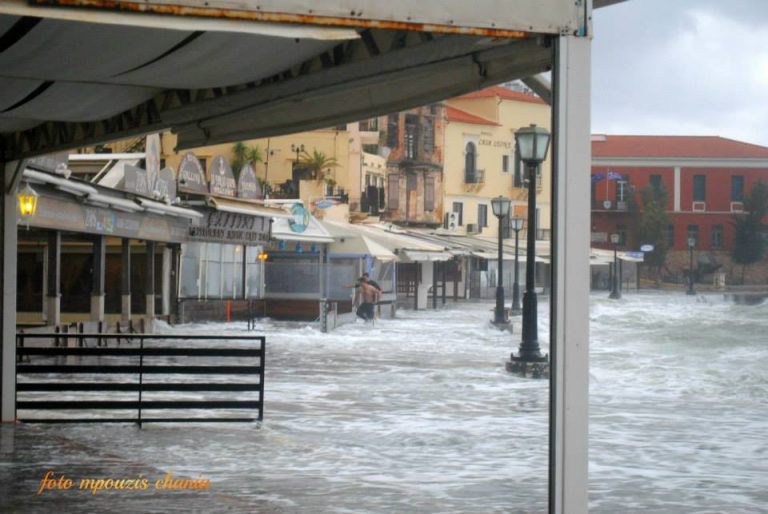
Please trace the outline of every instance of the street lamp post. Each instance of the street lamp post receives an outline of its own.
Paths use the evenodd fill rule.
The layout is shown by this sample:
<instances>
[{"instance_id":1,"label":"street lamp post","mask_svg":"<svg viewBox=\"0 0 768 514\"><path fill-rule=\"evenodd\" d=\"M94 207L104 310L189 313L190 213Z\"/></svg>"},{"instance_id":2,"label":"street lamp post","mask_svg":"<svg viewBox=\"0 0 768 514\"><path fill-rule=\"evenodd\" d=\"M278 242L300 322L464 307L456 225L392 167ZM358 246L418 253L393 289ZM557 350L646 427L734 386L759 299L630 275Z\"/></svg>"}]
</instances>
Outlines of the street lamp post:
<instances>
[{"instance_id":1,"label":"street lamp post","mask_svg":"<svg viewBox=\"0 0 768 514\"><path fill-rule=\"evenodd\" d=\"M291 144L291 151L295 153L296 154L296 158L295 163L298 164L300 156L300 155L305 149L303 144L297 145Z\"/></svg>"},{"instance_id":2,"label":"street lamp post","mask_svg":"<svg viewBox=\"0 0 768 514\"><path fill-rule=\"evenodd\" d=\"M511 199L499 196L491 200L493 214L497 217L498 221L498 276L496 294L496 303L494 321L495 324L507 324L508 322L504 314L504 299L503 276L503 258L502 235L502 219L509 215Z\"/></svg>"},{"instance_id":3,"label":"street lamp post","mask_svg":"<svg viewBox=\"0 0 768 514\"><path fill-rule=\"evenodd\" d=\"M619 283L618 263L617 254L617 247L619 243L620 239L620 235L616 233L612 233L610 237L612 243L614 248L613 269L612 279L611 292L609 296L610 299L621 299L621 294L618 287Z\"/></svg>"},{"instance_id":4,"label":"street lamp post","mask_svg":"<svg viewBox=\"0 0 768 514\"><path fill-rule=\"evenodd\" d=\"M697 240L693 237L689 237L687 241L688 245L689 253L689 265L688 288L686 292L687 295L695 295L696 293L694 289L693 260L693 250Z\"/></svg>"},{"instance_id":5,"label":"street lamp post","mask_svg":"<svg viewBox=\"0 0 768 514\"><path fill-rule=\"evenodd\" d=\"M512 301L511 314L516 315L520 315L522 311L520 302L519 279L518 281L519 269L518 263L519 245L519 232L523 227L524 219L520 217L513 217L511 220L511 226L515 233L515 267L514 272L513 295Z\"/></svg>"},{"instance_id":6,"label":"street lamp post","mask_svg":"<svg viewBox=\"0 0 768 514\"><path fill-rule=\"evenodd\" d=\"M511 359L507 366L507 370L526 376L530 364L532 377L541 377L548 374L545 370L548 357L542 356L538 341L537 318L537 297L535 291L535 259L536 205L536 188L537 170L540 164L545 160L549 144L550 133L545 129L532 125L516 131L515 138L520 157L527 169L528 175L528 213L526 267L526 279L523 303L522 338L517 357L511 354Z\"/></svg>"}]
</instances>

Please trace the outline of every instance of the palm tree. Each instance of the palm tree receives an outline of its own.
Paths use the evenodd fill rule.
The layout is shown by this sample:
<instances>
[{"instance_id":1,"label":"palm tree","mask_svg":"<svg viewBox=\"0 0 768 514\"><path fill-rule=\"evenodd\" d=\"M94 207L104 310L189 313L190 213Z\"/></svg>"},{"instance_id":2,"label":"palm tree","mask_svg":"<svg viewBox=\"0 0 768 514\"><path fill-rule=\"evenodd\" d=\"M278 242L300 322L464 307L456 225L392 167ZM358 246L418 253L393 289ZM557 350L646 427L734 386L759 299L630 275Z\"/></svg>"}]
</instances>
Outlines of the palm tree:
<instances>
[{"instance_id":1,"label":"palm tree","mask_svg":"<svg viewBox=\"0 0 768 514\"><path fill-rule=\"evenodd\" d=\"M239 174L241 168L250 162L254 164L259 162L263 162L263 154L259 146L256 145L252 146L247 145L241 141L236 143L232 148L232 152L234 156L232 163L232 168L235 174Z\"/></svg>"},{"instance_id":2,"label":"palm tree","mask_svg":"<svg viewBox=\"0 0 768 514\"><path fill-rule=\"evenodd\" d=\"M304 168L309 171L310 178L316 180L322 180L329 169L339 166L339 165L335 158L326 156L323 152L313 149L311 154L305 150L301 153L297 163L298 167Z\"/></svg>"}]
</instances>

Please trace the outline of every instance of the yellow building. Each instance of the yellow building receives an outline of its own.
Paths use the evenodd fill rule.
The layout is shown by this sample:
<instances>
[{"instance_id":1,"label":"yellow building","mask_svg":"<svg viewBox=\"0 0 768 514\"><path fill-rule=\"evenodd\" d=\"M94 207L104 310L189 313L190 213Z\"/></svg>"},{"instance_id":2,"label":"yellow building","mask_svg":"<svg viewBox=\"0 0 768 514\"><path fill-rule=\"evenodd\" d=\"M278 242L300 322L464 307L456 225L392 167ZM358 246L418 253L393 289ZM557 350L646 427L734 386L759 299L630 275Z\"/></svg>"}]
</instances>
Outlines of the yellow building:
<instances>
[{"instance_id":1,"label":"yellow building","mask_svg":"<svg viewBox=\"0 0 768 514\"><path fill-rule=\"evenodd\" d=\"M492 212L491 199L500 195L513 199L511 211L514 215L525 217L527 213L527 189L524 182L526 176L524 166L515 159L515 130L533 123L550 131L550 107L538 97L501 87L493 87L446 101L444 181L444 204L446 213L453 213L457 231L493 237L498 233L498 222ZM549 239L551 224L550 208L551 204L551 150L542 166L537 186L537 239Z\"/></svg>"},{"instance_id":2,"label":"yellow building","mask_svg":"<svg viewBox=\"0 0 768 514\"><path fill-rule=\"evenodd\" d=\"M269 198L301 198L307 206L322 198L332 196L344 197L350 201L359 202L363 159L357 124L350 124L343 129L325 129L262 139L242 141L248 147L258 147L263 160L253 165L259 182L270 184ZM191 150L200 160L207 173L214 157L221 154L230 162L235 161L234 145L227 144L196 148ZM303 155L318 152L335 162L336 166L327 166L317 178L309 178L299 163ZM185 151L176 152L176 135L165 132L162 142L162 155L166 166L176 170Z\"/></svg>"}]
</instances>

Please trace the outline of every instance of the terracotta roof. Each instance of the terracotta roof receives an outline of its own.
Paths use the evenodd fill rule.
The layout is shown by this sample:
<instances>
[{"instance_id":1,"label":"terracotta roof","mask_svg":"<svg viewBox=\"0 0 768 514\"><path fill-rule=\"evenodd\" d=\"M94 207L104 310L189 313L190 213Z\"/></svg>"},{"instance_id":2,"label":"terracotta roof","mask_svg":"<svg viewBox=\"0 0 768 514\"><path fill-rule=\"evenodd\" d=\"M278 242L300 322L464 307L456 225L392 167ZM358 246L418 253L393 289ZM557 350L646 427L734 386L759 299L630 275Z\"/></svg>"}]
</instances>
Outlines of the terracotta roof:
<instances>
[{"instance_id":1,"label":"terracotta roof","mask_svg":"<svg viewBox=\"0 0 768 514\"><path fill-rule=\"evenodd\" d=\"M469 93L456 98L458 100L462 100L493 97L497 97L508 100L527 102L532 103L545 104L544 100L537 96L511 90L501 86L494 86L485 89Z\"/></svg>"},{"instance_id":2,"label":"terracotta roof","mask_svg":"<svg viewBox=\"0 0 768 514\"><path fill-rule=\"evenodd\" d=\"M715 136L643 136L621 135L592 135L592 157L667 157L702 158L768 158L768 148L760 146Z\"/></svg>"},{"instance_id":3,"label":"terracotta roof","mask_svg":"<svg viewBox=\"0 0 768 514\"><path fill-rule=\"evenodd\" d=\"M453 107L447 106L446 111L448 121L462 122L465 123L485 125L500 126L500 124L492 120L475 115Z\"/></svg>"}]
</instances>

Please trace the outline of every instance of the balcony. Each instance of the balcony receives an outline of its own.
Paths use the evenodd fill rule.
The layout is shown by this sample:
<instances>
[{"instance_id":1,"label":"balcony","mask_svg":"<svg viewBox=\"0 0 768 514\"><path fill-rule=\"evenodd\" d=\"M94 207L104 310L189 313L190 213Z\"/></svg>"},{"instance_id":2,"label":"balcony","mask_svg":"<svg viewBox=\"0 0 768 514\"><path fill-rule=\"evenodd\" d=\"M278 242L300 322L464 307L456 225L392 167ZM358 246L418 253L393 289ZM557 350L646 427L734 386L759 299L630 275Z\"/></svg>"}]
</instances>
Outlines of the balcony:
<instances>
[{"instance_id":1,"label":"balcony","mask_svg":"<svg viewBox=\"0 0 768 514\"><path fill-rule=\"evenodd\" d=\"M471 171L465 170L464 177L465 178L464 182L467 184L485 184L485 170L477 170Z\"/></svg>"}]
</instances>

